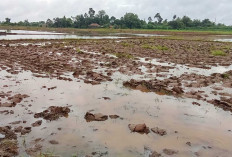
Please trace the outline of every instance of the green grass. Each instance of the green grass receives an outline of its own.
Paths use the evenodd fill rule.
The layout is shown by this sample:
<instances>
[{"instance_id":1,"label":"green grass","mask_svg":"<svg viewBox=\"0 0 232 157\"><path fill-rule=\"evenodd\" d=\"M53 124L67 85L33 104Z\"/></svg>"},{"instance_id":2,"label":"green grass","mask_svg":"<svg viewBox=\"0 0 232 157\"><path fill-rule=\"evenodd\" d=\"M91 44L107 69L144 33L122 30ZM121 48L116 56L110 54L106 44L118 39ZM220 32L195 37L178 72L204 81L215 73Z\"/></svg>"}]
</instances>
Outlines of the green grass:
<instances>
[{"instance_id":1,"label":"green grass","mask_svg":"<svg viewBox=\"0 0 232 157\"><path fill-rule=\"evenodd\" d=\"M169 48L165 46L161 46L159 45L155 47L158 49L164 51L169 49Z\"/></svg>"},{"instance_id":2,"label":"green grass","mask_svg":"<svg viewBox=\"0 0 232 157\"><path fill-rule=\"evenodd\" d=\"M133 44L132 44L125 42L120 43L123 45L121 46L128 47L133 47Z\"/></svg>"},{"instance_id":3,"label":"green grass","mask_svg":"<svg viewBox=\"0 0 232 157\"><path fill-rule=\"evenodd\" d=\"M126 53L114 53L115 56L119 58L123 58L132 59L134 58L133 55Z\"/></svg>"},{"instance_id":4,"label":"green grass","mask_svg":"<svg viewBox=\"0 0 232 157\"><path fill-rule=\"evenodd\" d=\"M157 47L147 44L145 44L141 46L142 48L155 50L156 48Z\"/></svg>"},{"instance_id":5,"label":"green grass","mask_svg":"<svg viewBox=\"0 0 232 157\"><path fill-rule=\"evenodd\" d=\"M154 50L160 50L164 51L170 49L168 47L159 45L158 46L148 45L150 44L145 44L141 46L142 48Z\"/></svg>"},{"instance_id":6,"label":"green grass","mask_svg":"<svg viewBox=\"0 0 232 157\"><path fill-rule=\"evenodd\" d=\"M229 79L229 74L225 73L220 75L222 76L221 77L225 79Z\"/></svg>"},{"instance_id":7,"label":"green grass","mask_svg":"<svg viewBox=\"0 0 232 157\"><path fill-rule=\"evenodd\" d=\"M212 50L211 53L213 56L226 56L226 53L224 51L220 50Z\"/></svg>"},{"instance_id":8,"label":"green grass","mask_svg":"<svg viewBox=\"0 0 232 157\"><path fill-rule=\"evenodd\" d=\"M78 48L76 48L76 52L79 53L85 53L82 51Z\"/></svg>"}]
</instances>

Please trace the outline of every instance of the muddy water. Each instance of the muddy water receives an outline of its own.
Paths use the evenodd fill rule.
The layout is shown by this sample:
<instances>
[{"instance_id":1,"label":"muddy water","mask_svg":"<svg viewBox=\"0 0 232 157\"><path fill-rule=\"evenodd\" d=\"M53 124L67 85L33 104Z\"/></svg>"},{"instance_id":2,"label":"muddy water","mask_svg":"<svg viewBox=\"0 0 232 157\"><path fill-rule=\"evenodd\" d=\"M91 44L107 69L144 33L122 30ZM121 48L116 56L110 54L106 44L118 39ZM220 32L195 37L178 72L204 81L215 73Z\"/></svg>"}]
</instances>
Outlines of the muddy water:
<instances>
[{"instance_id":1,"label":"muddy water","mask_svg":"<svg viewBox=\"0 0 232 157\"><path fill-rule=\"evenodd\" d=\"M27 39L122 39L130 37L136 37L134 36L141 37L154 37L165 36L167 35L149 34L142 34L124 33L112 33L107 35L101 36L103 35L78 35L62 33L53 32L35 31L17 30L0 30L0 32L15 33L17 33L17 35L7 35L3 36L3 35L0 36L0 40L8 40Z\"/></svg>"},{"instance_id":2,"label":"muddy water","mask_svg":"<svg viewBox=\"0 0 232 157\"><path fill-rule=\"evenodd\" d=\"M10 40L27 39L118 39L127 38L125 37L109 36L87 36L71 35L67 35L69 34L63 35L56 35L52 34L54 35L12 35L0 36L0 40Z\"/></svg>"},{"instance_id":3,"label":"muddy water","mask_svg":"<svg viewBox=\"0 0 232 157\"><path fill-rule=\"evenodd\" d=\"M0 30L0 32L14 33L21 34L67 34L65 33L59 33L55 32L41 31L35 31L21 30Z\"/></svg>"},{"instance_id":4,"label":"muddy water","mask_svg":"<svg viewBox=\"0 0 232 157\"><path fill-rule=\"evenodd\" d=\"M108 82L93 86L82 82L74 78L68 73L66 77L71 77L74 81L65 81L54 79L33 77L31 71L25 71L16 75L12 75L3 70L0 73L0 89L5 92L12 91L16 94L19 93L31 96L25 99L14 108L10 108L16 112L12 115L0 115L1 120L0 125L5 126L14 121L19 121L27 120L26 124L20 124L18 125L29 126L36 120L30 112L36 113L44 110L51 106L70 106L71 112L67 118L61 118L56 121L43 121L41 126L32 128L32 132L27 135L19 137L18 140L20 147L20 156L26 156L25 149L33 145L32 141L41 137L43 141L39 143L43 145L42 152L52 152L57 155L66 156L76 155L80 156L91 155L92 152L96 152L105 156L123 156L127 157L142 156L148 156L145 148L149 148L161 153L164 148L180 151L176 156L196 156L196 153L202 156L230 156L232 152L232 131L232 127L231 123L232 119L231 113L214 107L212 105L202 101L198 101L202 106L192 105L193 99L181 98L177 98L170 96L160 95L131 90L123 87L121 83L129 77L115 72L112 82ZM136 133L131 133L128 128L128 124L138 124L145 123L149 128L157 127L166 129L168 135L162 136L152 133L143 135ZM86 122L84 118L85 113L90 110L94 113L112 114L116 114L124 119L112 119L102 122ZM57 140L60 144L52 145L48 142L51 140ZM51 90L46 89L55 86L58 88ZM112 100L105 100L101 97L108 97ZM191 147L185 144L191 141ZM1 111L8 108L0 108ZM7 84L9 87L2 87ZM41 88L45 85L47 88ZM33 106L29 107L30 103ZM10 78L5 76L12 76Z\"/></svg>"},{"instance_id":5,"label":"muddy water","mask_svg":"<svg viewBox=\"0 0 232 157\"><path fill-rule=\"evenodd\" d=\"M118 39L127 38L125 37L121 37L113 35L103 36L97 35L99 36L77 35L62 33L52 32L36 31L18 30L0 30L1 31L9 33L17 33L17 35L2 35L0 36L0 40L9 40L26 39Z\"/></svg>"},{"instance_id":6,"label":"muddy water","mask_svg":"<svg viewBox=\"0 0 232 157\"><path fill-rule=\"evenodd\" d=\"M168 75L166 76L176 76L178 77L182 75L183 74L189 74L193 73L201 75L209 76L214 73L221 73L221 74L229 71L232 70L232 65L226 66L219 66L221 65L213 66L208 66L207 69L193 67L189 67L188 65L179 64L162 62L157 59L145 60L145 58L138 58L138 61L144 63L149 63L153 65L163 66L172 67L174 67L168 71ZM141 67L145 73L146 69L147 70L145 67Z\"/></svg>"}]
</instances>

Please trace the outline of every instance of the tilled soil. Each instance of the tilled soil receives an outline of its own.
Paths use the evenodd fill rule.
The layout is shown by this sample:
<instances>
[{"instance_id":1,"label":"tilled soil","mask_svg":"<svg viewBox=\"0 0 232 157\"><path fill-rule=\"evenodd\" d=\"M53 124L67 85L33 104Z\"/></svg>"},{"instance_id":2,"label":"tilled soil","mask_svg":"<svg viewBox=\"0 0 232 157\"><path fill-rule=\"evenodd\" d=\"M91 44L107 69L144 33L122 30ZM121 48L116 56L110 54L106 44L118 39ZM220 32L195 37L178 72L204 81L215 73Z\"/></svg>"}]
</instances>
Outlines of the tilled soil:
<instances>
[{"instance_id":1,"label":"tilled soil","mask_svg":"<svg viewBox=\"0 0 232 157\"><path fill-rule=\"evenodd\" d=\"M218 42L145 38L136 38L132 39L108 40L31 40L1 41L0 48L1 89L0 94L0 116L3 120L0 127L0 156L12 156L24 154L34 156L52 145L63 157L74 153L78 155L101 156L116 156L123 154L129 156L160 156L164 155L183 156L189 155L202 156L209 156L222 153L226 156L232 152L228 145L231 144L231 129L227 122L231 120L232 104L232 44ZM221 119L227 117L228 121L220 122L221 128L215 128L218 119L210 119L214 116ZM217 55L211 54L215 50L224 51L223 55ZM194 127L199 127L197 133L191 132ZM19 142L24 136L27 140ZM213 140L215 136L222 139ZM127 139L125 143L119 140ZM203 117L206 122L202 122ZM216 131L211 132L212 128ZM160 142L155 143L156 139Z\"/></svg>"}]
</instances>

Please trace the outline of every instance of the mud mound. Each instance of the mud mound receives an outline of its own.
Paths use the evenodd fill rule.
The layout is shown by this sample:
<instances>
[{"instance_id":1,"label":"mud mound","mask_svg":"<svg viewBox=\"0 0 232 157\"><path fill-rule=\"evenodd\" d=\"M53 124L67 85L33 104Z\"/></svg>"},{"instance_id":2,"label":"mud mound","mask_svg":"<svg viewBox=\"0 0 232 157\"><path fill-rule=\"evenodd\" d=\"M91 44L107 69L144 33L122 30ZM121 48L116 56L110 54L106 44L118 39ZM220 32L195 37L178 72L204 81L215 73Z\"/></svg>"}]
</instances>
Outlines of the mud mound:
<instances>
[{"instance_id":1,"label":"mud mound","mask_svg":"<svg viewBox=\"0 0 232 157\"><path fill-rule=\"evenodd\" d=\"M38 113L37 112L34 116L34 118L42 118L46 120L50 120L50 121L59 119L61 117L67 117L69 112L70 112L70 109L67 107L60 107L52 106L50 107L46 110L42 112Z\"/></svg>"}]
</instances>

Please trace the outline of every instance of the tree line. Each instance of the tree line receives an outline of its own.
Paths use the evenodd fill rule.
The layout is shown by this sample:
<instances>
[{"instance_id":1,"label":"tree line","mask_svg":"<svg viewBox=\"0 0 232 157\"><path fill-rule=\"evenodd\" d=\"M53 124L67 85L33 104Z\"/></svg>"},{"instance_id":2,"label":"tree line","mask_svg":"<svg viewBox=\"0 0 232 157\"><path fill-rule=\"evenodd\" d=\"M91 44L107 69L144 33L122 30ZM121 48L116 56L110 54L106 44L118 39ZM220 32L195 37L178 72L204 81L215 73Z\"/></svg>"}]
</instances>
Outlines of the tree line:
<instances>
[{"instance_id":1,"label":"tree line","mask_svg":"<svg viewBox=\"0 0 232 157\"><path fill-rule=\"evenodd\" d=\"M160 13L156 13L154 16L150 16L147 20L143 19L143 20L139 18L137 14L133 13L126 13L123 17L119 18L112 16L107 15L105 11L101 10L96 13L93 8L89 8L89 10L87 13L68 18L64 16L65 17L57 17L52 19L48 19L45 21L34 22L30 22L27 20L12 23L10 18L5 18L5 21L0 22L0 25L23 26L49 27L60 28L89 28L93 23L98 26L104 28L127 29L184 29L231 29L232 26L227 26L221 23L217 24L213 22L208 19L201 20L197 19L192 19L188 16L178 17L175 14L172 19L173 20L168 21L167 19L163 19Z\"/></svg>"}]
</instances>

